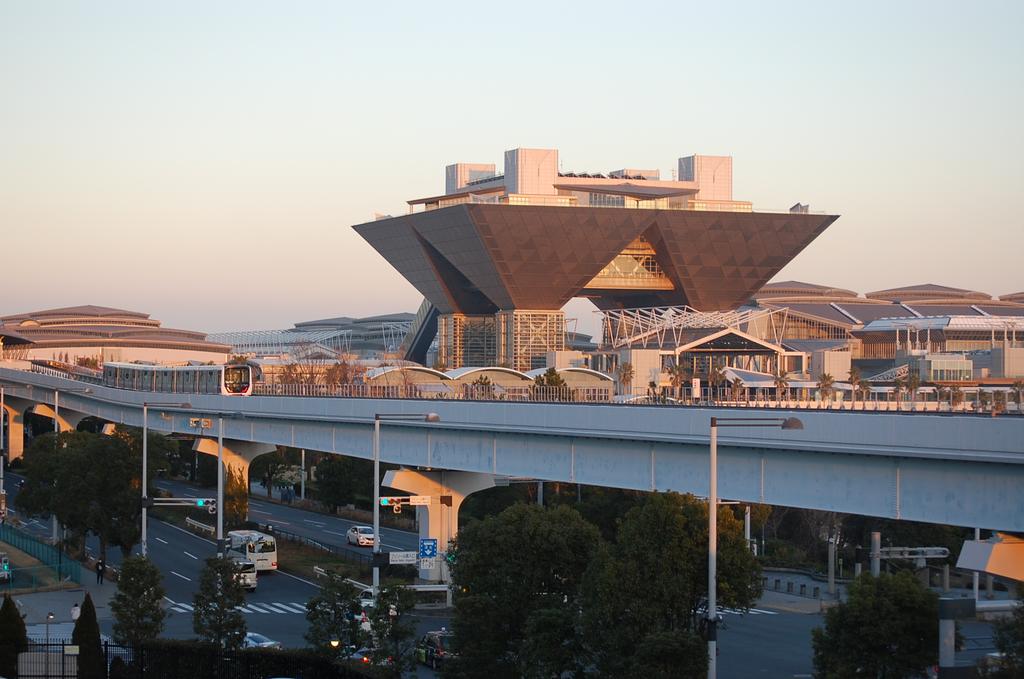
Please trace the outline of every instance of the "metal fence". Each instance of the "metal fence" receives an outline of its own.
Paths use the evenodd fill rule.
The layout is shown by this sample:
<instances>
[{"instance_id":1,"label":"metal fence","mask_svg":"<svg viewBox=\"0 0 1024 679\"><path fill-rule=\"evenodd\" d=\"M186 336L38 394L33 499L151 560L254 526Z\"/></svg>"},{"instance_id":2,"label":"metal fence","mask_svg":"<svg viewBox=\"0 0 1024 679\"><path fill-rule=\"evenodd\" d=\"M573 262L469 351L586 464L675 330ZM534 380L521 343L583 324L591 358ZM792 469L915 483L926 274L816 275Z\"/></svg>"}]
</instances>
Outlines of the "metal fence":
<instances>
[{"instance_id":1,"label":"metal fence","mask_svg":"<svg viewBox=\"0 0 1024 679\"><path fill-rule=\"evenodd\" d=\"M228 651L208 643L168 640L160 640L135 648L106 641L101 644L106 671L89 672L89 679L179 679L183 677L229 679L267 679L286 676L313 679L344 679L370 676L361 667L320 657L306 650L283 650L251 649ZM30 643L28 649L18 655L17 677L24 678L77 679L81 648L65 640L51 640L47 643ZM0 651L5 657L12 650L0 643Z\"/></svg>"},{"instance_id":2,"label":"metal fence","mask_svg":"<svg viewBox=\"0 0 1024 679\"><path fill-rule=\"evenodd\" d=\"M26 532L4 523L0 528L0 541L37 559L55 576L49 584L69 582L74 583L81 583L81 566L79 562L71 558L60 549L39 540ZM30 586L34 589L44 585L38 584L44 581L43 570L36 568L13 568L7 584L13 588Z\"/></svg>"},{"instance_id":3,"label":"metal fence","mask_svg":"<svg viewBox=\"0 0 1024 679\"><path fill-rule=\"evenodd\" d=\"M40 678L61 679L75 679L79 678L78 665L80 647L71 643L69 639L52 640L48 643L36 643L30 642L27 650L18 655L18 679ZM101 645L106 667L113 672L111 676L118 676L117 666L123 663L126 667L135 664L139 659L139 654L131 647L104 641Z\"/></svg>"}]
</instances>

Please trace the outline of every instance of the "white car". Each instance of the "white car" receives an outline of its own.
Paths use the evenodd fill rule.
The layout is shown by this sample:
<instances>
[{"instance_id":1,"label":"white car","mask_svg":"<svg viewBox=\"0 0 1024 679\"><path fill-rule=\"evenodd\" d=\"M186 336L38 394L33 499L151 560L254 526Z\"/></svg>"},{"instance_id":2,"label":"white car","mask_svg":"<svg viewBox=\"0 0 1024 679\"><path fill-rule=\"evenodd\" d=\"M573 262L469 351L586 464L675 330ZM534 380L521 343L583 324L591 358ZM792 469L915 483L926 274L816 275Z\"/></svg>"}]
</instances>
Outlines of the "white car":
<instances>
[{"instance_id":1,"label":"white car","mask_svg":"<svg viewBox=\"0 0 1024 679\"><path fill-rule=\"evenodd\" d=\"M252 632L248 632L245 636L243 644L245 648L266 648L281 649L282 645L280 641L275 641L261 634Z\"/></svg>"},{"instance_id":2,"label":"white car","mask_svg":"<svg viewBox=\"0 0 1024 679\"><path fill-rule=\"evenodd\" d=\"M347 542L351 545L364 546L373 546L374 542L374 535L373 528L368 526L352 526L346 533Z\"/></svg>"}]
</instances>

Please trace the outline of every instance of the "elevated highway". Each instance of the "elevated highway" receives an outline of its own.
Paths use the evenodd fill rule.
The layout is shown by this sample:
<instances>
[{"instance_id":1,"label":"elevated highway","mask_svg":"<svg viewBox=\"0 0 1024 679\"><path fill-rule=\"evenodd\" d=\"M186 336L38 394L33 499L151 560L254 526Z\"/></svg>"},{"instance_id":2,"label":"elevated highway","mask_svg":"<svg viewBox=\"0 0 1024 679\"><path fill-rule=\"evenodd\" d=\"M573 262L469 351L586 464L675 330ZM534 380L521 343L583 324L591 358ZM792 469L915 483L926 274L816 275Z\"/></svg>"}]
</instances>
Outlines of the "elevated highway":
<instances>
[{"instance_id":1,"label":"elevated highway","mask_svg":"<svg viewBox=\"0 0 1024 679\"><path fill-rule=\"evenodd\" d=\"M413 469L443 491L462 488L464 496L503 477L524 477L627 489L707 494L709 417L800 417L803 431L784 431L774 428L722 429L719 440L719 488L722 497L742 501L1009 531L1024 531L1024 417L951 414L763 410L644 405L511 403L507 402L354 398L189 396L190 409L153 406L153 402L180 401L181 396L122 390L8 368L0 368L9 414L35 403L53 407L57 391L61 418L72 422L89 415L120 424L142 426L142 402L150 401L148 426L155 431L215 437L221 419L226 449L243 450L245 461L279 444L370 459L374 414L438 412L440 423L388 422L382 428L381 460ZM189 424L196 419L213 419L213 431Z\"/></svg>"}]
</instances>

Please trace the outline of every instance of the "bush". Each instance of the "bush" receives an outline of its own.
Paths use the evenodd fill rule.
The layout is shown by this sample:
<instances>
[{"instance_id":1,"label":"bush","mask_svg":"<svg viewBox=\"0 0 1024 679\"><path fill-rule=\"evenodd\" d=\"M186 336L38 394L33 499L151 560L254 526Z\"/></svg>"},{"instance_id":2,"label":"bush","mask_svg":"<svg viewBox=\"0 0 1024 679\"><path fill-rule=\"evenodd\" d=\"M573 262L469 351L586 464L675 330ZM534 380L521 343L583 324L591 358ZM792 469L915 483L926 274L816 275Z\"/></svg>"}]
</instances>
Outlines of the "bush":
<instances>
[{"instance_id":1,"label":"bush","mask_svg":"<svg viewBox=\"0 0 1024 679\"><path fill-rule=\"evenodd\" d=\"M146 679L172 679L226 676L249 677L301 676L305 679L351 679L380 676L378 668L364 668L360 666L338 665L309 650L248 649L236 651L224 651L218 645L207 642L159 639L144 643L142 657Z\"/></svg>"}]
</instances>

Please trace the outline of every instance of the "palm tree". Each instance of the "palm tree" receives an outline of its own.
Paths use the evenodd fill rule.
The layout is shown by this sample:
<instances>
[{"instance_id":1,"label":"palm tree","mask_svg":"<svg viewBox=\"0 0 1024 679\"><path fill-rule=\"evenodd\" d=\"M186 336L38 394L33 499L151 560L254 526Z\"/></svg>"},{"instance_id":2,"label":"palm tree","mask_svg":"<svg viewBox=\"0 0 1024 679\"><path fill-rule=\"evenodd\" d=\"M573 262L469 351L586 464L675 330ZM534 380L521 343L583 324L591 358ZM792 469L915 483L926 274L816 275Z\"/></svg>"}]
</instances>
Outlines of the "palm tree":
<instances>
[{"instance_id":1,"label":"palm tree","mask_svg":"<svg viewBox=\"0 0 1024 679\"><path fill-rule=\"evenodd\" d=\"M670 382L675 392L677 399L681 400L682 396L682 387L692 379L692 370L689 366L677 362L670 366L668 371Z\"/></svg>"},{"instance_id":2,"label":"palm tree","mask_svg":"<svg viewBox=\"0 0 1024 679\"><path fill-rule=\"evenodd\" d=\"M955 385L949 389L950 395L951 407L954 408L959 405L963 400L963 391L959 386Z\"/></svg>"},{"instance_id":3,"label":"palm tree","mask_svg":"<svg viewBox=\"0 0 1024 679\"><path fill-rule=\"evenodd\" d=\"M1014 381L1011 387L1015 394L1015 401L1017 405L1017 410L1018 414L1024 413L1022 399L1024 396L1024 379L1019 379Z\"/></svg>"},{"instance_id":4,"label":"palm tree","mask_svg":"<svg viewBox=\"0 0 1024 679\"><path fill-rule=\"evenodd\" d=\"M620 385L624 392L628 385L630 393L632 389L632 383L634 376L634 369L631 363L627 362L623 362L619 367L617 372Z\"/></svg>"},{"instance_id":5,"label":"palm tree","mask_svg":"<svg viewBox=\"0 0 1024 679\"><path fill-rule=\"evenodd\" d=\"M896 400L898 409L900 406L900 400L902 392L906 389L907 383L906 378L902 377L896 377L894 380L894 393Z\"/></svg>"},{"instance_id":6,"label":"palm tree","mask_svg":"<svg viewBox=\"0 0 1024 679\"><path fill-rule=\"evenodd\" d=\"M743 381L738 377L734 377L730 384L731 384L732 399L738 403L743 389Z\"/></svg>"},{"instance_id":7,"label":"palm tree","mask_svg":"<svg viewBox=\"0 0 1024 679\"><path fill-rule=\"evenodd\" d=\"M777 401L781 400L781 395L784 390L786 394L786 400L788 400L788 385L789 387L788 373L779 365L773 375L773 379L776 392L776 399Z\"/></svg>"},{"instance_id":8,"label":"palm tree","mask_svg":"<svg viewBox=\"0 0 1024 679\"><path fill-rule=\"evenodd\" d=\"M835 383L833 376L827 373L823 373L818 379L817 386L825 401L830 401L834 383Z\"/></svg>"},{"instance_id":9,"label":"palm tree","mask_svg":"<svg viewBox=\"0 0 1024 679\"><path fill-rule=\"evenodd\" d=\"M862 377L860 369L856 367L851 367L849 371L848 378L849 383L851 386L852 395L854 406L856 402L857 393Z\"/></svg>"},{"instance_id":10,"label":"palm tree","mask_svg":"<svg viewBox=\"0 0 1024 679\"><path fill-rule=\"evenodd\" d=\"M909 393L911 401L911 410L915 409L916 396L921 384L920 376L917 371L910 369L906 380L906 387Z\"/></svg>"},{"instance_id":11,"label":"palm tree","mask_svg":"<svg viewBox=\"0 0 1024 679\"><path fill-rule=\"evenodd\" d=\"M709 382L712 388L712 400L714 400L714 394L726 380L726 376L724 370L721 366L711 366L709 374Z\"/></svg>"}]
</instances>

